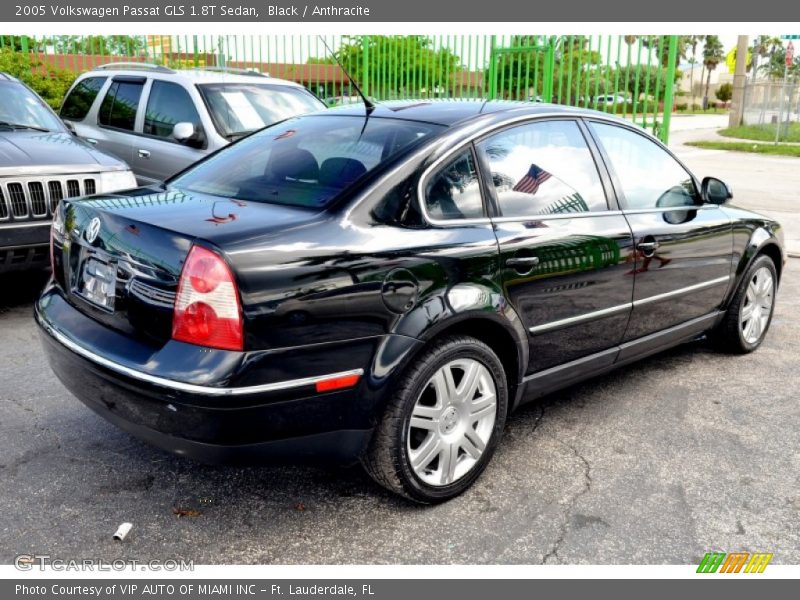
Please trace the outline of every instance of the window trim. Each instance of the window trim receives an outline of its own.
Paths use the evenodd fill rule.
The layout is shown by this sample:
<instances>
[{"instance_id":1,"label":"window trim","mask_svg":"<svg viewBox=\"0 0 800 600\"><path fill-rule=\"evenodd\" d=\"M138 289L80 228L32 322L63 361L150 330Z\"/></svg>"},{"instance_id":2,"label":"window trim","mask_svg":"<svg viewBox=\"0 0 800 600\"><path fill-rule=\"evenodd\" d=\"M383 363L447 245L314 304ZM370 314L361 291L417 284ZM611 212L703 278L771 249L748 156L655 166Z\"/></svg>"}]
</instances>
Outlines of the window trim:
<instances>
[{"instance_id":1,"label":"window trim","mask_svg":"<svg viewBox=\"0 0 800 600\"><path fill-rule=\"evenodd\" d=\"M136 126L141 107L141 103L147 83L146 77L141 82L137 80L135 81L132 80L118 79L116 77L111 79L111 83L105 91L105 93L97 108L96 115L96 123L98 127L109 130L129 134L136 134ZM134 116L134 122L132 130L101 123L101 113L102 105L115 83L124 84L141 84L141 91L137 105L136 112ZM115 92L113 102L116 103L116 99L118 88ZM114 103L111 107L111 112L113 112Z\"/></svg>"},{"instance_id":2,"label":"window trim","mask_svg":"<svg viewBox=\"0 0 800 600\"><path fill-rule=\"evenodd\" d=\"M603 170L607 168L604 157L600 155L594 137L586 138L587 132L581 127L584 115L580 114L569 115L559 112L519 115L502 123L493 123L475 132L462 143L448 150L426 167L417 183L417 195L421 214L429 225L441 227L455 227L526 221L538 221L609 216L618 216L622 214L621 210L612 207L611 200L617 198L608 194L616 189L608 186L614 181L605 181ZM477 141L506 129L530 123L556 120L575 121L583 135L596 166L606 197L607 210L556 214L505 217L491 214L487 217L466 219L437 219L430 216L426 209L425 185L432 172L436 170L453 155L469 145L474 145ZM597 121L617 125L617 120L610 118L594 117ZM490 205L493 213L496 206L496 197L492 193ZM482 161L478 154L480 171L484 171ZM483 193L487 193L484 188Z\"/></svg>"},{"instance_id":3,"label":"window trim","mask_svg":"<svg viewBox=\"0 0 800 600\"><path fill-rule=\"evenodd\" d=\"M669 148L658 139L648 135L645 131L629 125L612 121L608 121L593 116L589 116L584 119L587 131L593 140L609 174L621 214L641 214L663 212L678 210L693 210L709 208L708 203L703 202L699 192L700 186L696 176ZM642 137L663 151L679 165L689 175L694 187L697 204L689 206L673 207L654 207L634 208L629 206L617 172L610 158L598 137L591 127L592 122L604 125L616 126L621 129L626 130ZM711 205L711 207L718 207L718 205Z\"/></svg>"}]
</instances>

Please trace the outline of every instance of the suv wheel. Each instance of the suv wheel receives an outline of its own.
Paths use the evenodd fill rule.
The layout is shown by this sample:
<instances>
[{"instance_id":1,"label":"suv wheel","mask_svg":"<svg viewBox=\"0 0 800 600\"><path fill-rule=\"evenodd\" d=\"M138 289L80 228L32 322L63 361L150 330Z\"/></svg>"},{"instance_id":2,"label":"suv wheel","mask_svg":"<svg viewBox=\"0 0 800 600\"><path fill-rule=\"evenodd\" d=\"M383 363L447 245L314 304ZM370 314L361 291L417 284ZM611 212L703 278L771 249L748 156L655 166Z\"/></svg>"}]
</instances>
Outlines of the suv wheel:
<instances>
[{"instance_id":1,"label":"suv wheel","mask_svg":"<svg viewBox=\"0 0 800 600\"><path fill-rule=\"evenodd\" d=\"M401 384L390 400L383 418L362 462L368 472L379 484L417 502L430 503L445 501L463 492L476 480L491 459L504 427L508 400L506 377L502 364L491 348L479 340L466 336L450 336L436 342L420 356L405 375Z\"/></svg>"}]
</instances>

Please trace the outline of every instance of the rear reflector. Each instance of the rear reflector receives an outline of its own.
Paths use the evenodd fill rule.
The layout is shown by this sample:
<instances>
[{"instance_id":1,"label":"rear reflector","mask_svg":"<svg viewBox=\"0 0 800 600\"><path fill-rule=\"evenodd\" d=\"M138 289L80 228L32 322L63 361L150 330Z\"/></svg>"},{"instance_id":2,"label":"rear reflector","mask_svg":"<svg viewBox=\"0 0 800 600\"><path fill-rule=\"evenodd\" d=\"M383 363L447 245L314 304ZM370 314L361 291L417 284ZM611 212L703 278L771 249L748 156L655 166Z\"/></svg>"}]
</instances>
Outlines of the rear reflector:
<instances>
[{"instance_id":1,"label":"rear reflector","mask_svg":"<svg viewBox=\"0 0 800 600\"><path fill-rule=\"evenodd\" d=\"M316 391L319 393L354 387L360 379L360 375L355 374L353 375L348 375L324 380L316 382Z\"/></svg>"},{"instance_id":2,"label":"rear reflector","mask_svg":"<svg viewBox=\"0 0 800 600\"><path fill-rule=\"evenodd\" d=\"M241 307L238 292L234 278L227 264L220 256L208 249L200 246L192 246L182 271L174 307L172 336L175 340L212 348L241 351L243 347L243 328Z\"/></svg>"}]
</instances>

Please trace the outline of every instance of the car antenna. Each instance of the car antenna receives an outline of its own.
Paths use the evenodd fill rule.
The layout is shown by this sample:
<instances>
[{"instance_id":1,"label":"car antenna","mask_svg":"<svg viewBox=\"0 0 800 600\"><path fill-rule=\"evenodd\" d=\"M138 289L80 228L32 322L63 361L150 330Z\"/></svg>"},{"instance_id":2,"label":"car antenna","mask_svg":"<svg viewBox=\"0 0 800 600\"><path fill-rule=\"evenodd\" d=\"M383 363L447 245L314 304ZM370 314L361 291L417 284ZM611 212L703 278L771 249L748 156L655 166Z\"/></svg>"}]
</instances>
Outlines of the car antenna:
<instances>
[{"instance_id":1,"label":"car antenna","mask_svg":"<svg viewBox=\"0 0 800 600\"><path fill-rule=\"evenodd\" d=\"M318 37L322 42L325 47L336 62L337 64L347 77L352 86L361 98L365 105L368 117L373 110L374 110L376 106L364 93L345 67L341 63L336 55L328 45L323 36L319 35Z\"/></svg>"}]
</instances>

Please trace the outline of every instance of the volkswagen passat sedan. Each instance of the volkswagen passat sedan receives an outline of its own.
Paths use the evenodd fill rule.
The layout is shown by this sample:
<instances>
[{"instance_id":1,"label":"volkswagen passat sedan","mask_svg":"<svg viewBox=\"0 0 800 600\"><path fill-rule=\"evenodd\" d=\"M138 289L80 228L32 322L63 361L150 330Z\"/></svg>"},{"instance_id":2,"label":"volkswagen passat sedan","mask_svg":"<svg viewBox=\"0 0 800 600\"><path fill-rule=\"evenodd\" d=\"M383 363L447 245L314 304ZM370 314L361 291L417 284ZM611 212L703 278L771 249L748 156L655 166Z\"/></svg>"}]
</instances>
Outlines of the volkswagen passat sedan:
<instances>
[{"instance_id":1,"label":"volkswagen passat sedan","mask_svg":"<svg viewBox=\"0 0 800 600\"><path fill-rule=\"evenodd\" d=\"M732 194L723 182L710 178L699 181L663 145L636 127L606 114L539 104L439 102L385 104L367 113L362 105L291 119L259 131L184 171L162 186L63 202L52 223L53 277L34 308L52 368L72 393L111 422L165 449L205 461L320 456L346 462L360 460L377 482L415 501L436 502L451 498L471 485L487 465L497 445L508 413L531 399L707 333L733 353L756 350L768 330L784 258L779 224L727 204Z\"/></svg>"}]
</instances>

